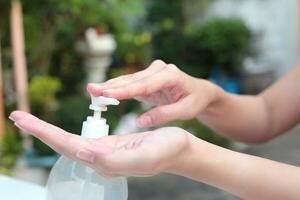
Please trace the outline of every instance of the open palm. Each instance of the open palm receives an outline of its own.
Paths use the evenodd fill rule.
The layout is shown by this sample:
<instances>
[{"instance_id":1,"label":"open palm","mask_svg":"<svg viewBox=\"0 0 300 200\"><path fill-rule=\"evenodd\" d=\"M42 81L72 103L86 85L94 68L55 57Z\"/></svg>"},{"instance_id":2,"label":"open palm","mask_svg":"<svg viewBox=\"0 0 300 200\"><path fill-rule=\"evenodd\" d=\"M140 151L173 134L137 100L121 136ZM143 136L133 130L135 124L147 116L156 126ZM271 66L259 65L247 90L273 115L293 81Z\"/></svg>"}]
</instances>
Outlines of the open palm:
<instances>
[{"instance_id":1,"label":"open palm","mask_svg":"<svg viewBox=\"0 0 300 200\"><path fill-rule=\"evenodd\" d=\"M146 132L119 136L108 136L97 139L84 138L67 132L53 125L47 123L27 113L19 111L14 111L10 117L18 127L38 138L56 151L72 159L83 163L93 168L103 175L108 177L128 175L137 176L150 176L165 171L171 170L175 162L175 158L179 158L187 145L187 138L189 134L180 128L168 127Z\"/></svg>"}]
</instances>

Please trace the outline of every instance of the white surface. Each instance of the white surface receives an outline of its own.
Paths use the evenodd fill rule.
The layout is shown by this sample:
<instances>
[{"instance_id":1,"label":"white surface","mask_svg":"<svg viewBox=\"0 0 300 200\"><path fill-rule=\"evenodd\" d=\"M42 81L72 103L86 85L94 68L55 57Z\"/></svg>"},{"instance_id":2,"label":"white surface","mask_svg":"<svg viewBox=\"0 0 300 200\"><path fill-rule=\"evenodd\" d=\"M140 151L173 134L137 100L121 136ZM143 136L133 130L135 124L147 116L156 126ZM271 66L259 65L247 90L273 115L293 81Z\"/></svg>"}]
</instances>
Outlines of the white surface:
<instances>
[{"instance_id":1,"label":"white surface","mask_svg":"<svg viewBox=\"0 0 300 200\"><path fill-rule=\"evenodd\" d=\"M3 200L45 200L45 188L34 184L19 180L4 176L0 175L0 199Z\"/></svg>"}]
</instances>

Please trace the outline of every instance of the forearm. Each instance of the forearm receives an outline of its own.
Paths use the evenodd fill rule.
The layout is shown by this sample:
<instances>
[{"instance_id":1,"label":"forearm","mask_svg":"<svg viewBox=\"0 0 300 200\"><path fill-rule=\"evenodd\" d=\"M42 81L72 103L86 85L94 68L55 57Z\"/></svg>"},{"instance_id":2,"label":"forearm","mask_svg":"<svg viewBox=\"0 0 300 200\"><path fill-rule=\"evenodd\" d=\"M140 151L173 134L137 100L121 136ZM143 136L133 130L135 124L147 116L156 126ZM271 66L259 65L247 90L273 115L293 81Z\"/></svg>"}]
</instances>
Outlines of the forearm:
<instances>
[{"instance_id":1,"label":"forearm","mask_svg":"<svg viewBox=\"0 0 300 200\"><path fill-rule=\"evenodd\" d=\"M255 143L259 142L264 141L272 137L269 133L270 125L269 120L270 120L265 104L264 100L259 96L235 95L224 92L224 91L216 86L216 101L212 102L204 111L199 114L197 118L211 128L224 135L229 138L249 143Z\"/></svg>"},{"instance_id":2,"label":"forearm","mask_svg":"<svg viewBox=\"0 0 300 200\"><path fill-rule=\"evenodd\" d=\"M275 137L296 125L300 120L300 115L299 108L300 104L299 97L300 85L298 80L300 75L300 64L294 68L281 79L260 94L255 96L237 95L233 95L225 92L221 89L215 86L215 101L208 105L206 109L198 115L198 119L202 121L210 127L214 129L228 137L245 142L252 143L262 142Z\"/></svg>"},{"instance_id":3,"label":"forearm","mask_svg":"<svg viewBox=\"0 0 300 200\"><path fill-rule=\"evenodd\" d=\"M299 187L300 183L300 171L298 167L291 166L284 164L244 154L231 151L205 142L191 136L191 141L187 150L184 155L179 158L177 166L170 172L203 182L227 191L244 199L261 199L266 200L270 199L274 200L289 199L299 199L300 193Z\"/></svg>"}]
</instances>

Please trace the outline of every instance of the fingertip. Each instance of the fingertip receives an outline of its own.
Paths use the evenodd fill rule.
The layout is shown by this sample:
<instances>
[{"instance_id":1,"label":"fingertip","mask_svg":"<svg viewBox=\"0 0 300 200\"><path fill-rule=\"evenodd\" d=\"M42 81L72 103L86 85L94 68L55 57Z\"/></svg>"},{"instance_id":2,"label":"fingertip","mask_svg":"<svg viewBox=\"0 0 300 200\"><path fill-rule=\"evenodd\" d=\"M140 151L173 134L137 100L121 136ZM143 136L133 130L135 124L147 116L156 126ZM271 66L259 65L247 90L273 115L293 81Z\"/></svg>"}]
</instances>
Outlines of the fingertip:
<instances>
[{"instance_id":1,"label":"fingertip","mask_svg":"<svg viewBox=\"0 0 300 200\"><path fill-rule=\"evenodd\" d=\"M22 131L23 134L28 134L32 135L31 127L30 127L32 122L30 120L26 119L20 119L14 123L15 126Z\"/></svg>"},{"instance_id":2,"label":"fingertip","mask_svg":"<svg viewBox=\"0 0 300 200\"><path fill-rule=\"evenodd\" d=\"M12 112L11 112L8 118L13 121L16 121L16 116L18 111L14 111Z\"/></svg>"},{"instance_id":3,"label":"fingertip","mask_svg":"<svg viewBox=\"0 0 300 200\"><path fill-rule=\"evenodd\" d=\"M98 90L98 85L93 83L89 83L86 88L87 92L93 95L101 95L101 91Z\"/></svg>"},{"instance_id":4,"label":"fingertip","mask_svg":"<svg viewBox=\"0 0 300 200\"><path fill-rule=\"evenodd\" d=\"M151 117L152 116L147 115L143 115L137 119L137 125L141 128L145 128L153 126L153 121Z\"/></svg>"},{"instance_id":5,"label":"fingertip","mask_svg":"<svg viewBox=\"0 0 300 200\"><path fill-rule=\"evenodd\" d=\"M23 111L17 110L15 111L14 111L9 115L9 119L13 121L17 121L30 114Z\"/></svg>"},{"instance_id":6,"label":"fingertip","mask_svg":"<svg viewBox=\"0 0 300 200\"><path fill-rule=\"evenodd\" d=\"M23 127L23 125L18 122L15 122L14 125L18 128L24 133L28 133L28 130Z\"/></svg>"}]
</instances>

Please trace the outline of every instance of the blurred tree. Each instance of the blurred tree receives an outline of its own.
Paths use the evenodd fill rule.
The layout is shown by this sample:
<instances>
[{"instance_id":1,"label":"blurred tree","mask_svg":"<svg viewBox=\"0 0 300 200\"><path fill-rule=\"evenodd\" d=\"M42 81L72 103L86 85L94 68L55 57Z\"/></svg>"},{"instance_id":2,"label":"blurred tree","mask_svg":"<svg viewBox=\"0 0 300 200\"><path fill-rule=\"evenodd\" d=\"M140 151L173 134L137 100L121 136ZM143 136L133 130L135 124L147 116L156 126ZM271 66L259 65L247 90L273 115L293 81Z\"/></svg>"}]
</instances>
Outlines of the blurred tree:
<instances>
[{"instance_id":1,"label":"blurred tree","mask_svg":"<svg viewBox=\"0 0 300 200\"><path fill-rule=\"evenodd\" d=\"M176 64L181 67L182 62L183 48L184 38L183 40L184 21L184 16L183 12L184 4L184 0L172 0L168 1L151 1L149 8L148 21L151 27L153 35L153 40L152 44L153 48L153 57L158 59L162 59L167 62Z\"/></svg>"},{"instance_id":2,"label":"blurred tree","mask_svg":"<svg viewBox=\"0 0 300 200\"><path fill-rule=\"evenodd\" d=\"M25 43L24 40L23 14L22 9L22 5L19 0L12 0L10 16L10 24L12 51L13 62L14 72L14 76L16 92L18 109L24 111L29 112L30 110L28 101L27 96L27 88L28 84L27 67L26 58L24 50Z\"/></svg>"},{"instance_id":3,"label":"blurred tree","mask_svg":"<svg viewBox=\"0 0 300 200\"><path fill-rule=\"evenodd\" d=\"M47 76L35 76L31 81L30 83L28 92L31 106L33 114L43 117L46 117L57 108L57 103L55 95L61 88L61 83L58 78L55 78ZM42 116L43 114L48 115L46 116Z\"/></svg>"},{"instance_id":4,"label":"blurred tree","mask_svg":"<svg viewBox=\"0 0 300 200\"><path fill-rule=\"evenodd\" d=\"M52 0L22 0L24 11L24 15L26 50L30 77L39 74L49 74L55 76L59 76L62 82L63 87L60 93L63 96L79 94L82 90L81 85L84 79L84 72L82 60L75 50L74 46L77 40L82 36L87 27L95 27L100 28L105 32L110 32L114 34L117 40L122 39L122 34L130 32L133 25L129 24L125 19L135 19L132 15L143 15L143 1L127 0L128 1L118 0L101 1L95 0L72 0L68 1ZM0 3L0 37L4 38L4 44L5 48L9 48L7 29L8 14L7 11L10 6L10 0L2 0ZM4 62L9 64L9 55L4 57ZM124 51L123 49L118 55L123 59ZM119 43L121 45L126 43Z\"/></svg>"},{"instance_id":5,"label":"blurred tree","mask_svg":"<svg viewBox=\"0 0 300 200\"><path fill-rule=\"evenodd\" d=\"M185 18L188 22L189 24L193 23L197 23L201 22L207 13L207 11L212 3L214 3L215 0L185 0L184 13Z\"/></svg>"},{"instance_id":6,"label":"blurred tree","mask_svg":"<svg viewBox=\"0 0 300 200\"><path fill-rule=\"evenodd\" d=\"M58 108L58 101L56 100L56 96L57 92L61 89L61 83L58 78L55 78L47 76L34 76L29 85L28 92L32 113L37 116L50 122L51 123L56 122L57 116L56 116ZM54 153L54 151L46 145L39 140L34 138L33 141L33 146L36 151L37 155L50 155Z\"/></svg>"},{"instance_id":7,"label":"blurred tree","mask_svg":"<svg viewBox=\"0 0 300 200\"><path fill-rule=\"evenodd\" d=\"M133 67L138 66L143 66L150 60L149 55L151 38L151 34L149 32L145 31L141 33L139 33L125 32L119 35L118 40L119 47L118 52L119 55L122 60L123 64L129 66Z\"/></svg>"},{"instance_id":8,"label":"blurred tree","mask_svg":"<svg viewBox=\"0 0 300 200\"><path fill-rule=\"evenodd\" d=\"M3 87L3 75L2 58L2 52L1 37L0 40L0 139L2 138L5 132L4 127L5 126L4 121L4 101L3 90L4 92Z\"/></svg>"},{"instance_id":9,"label":"blurred tree","mask_svg":"<svg viewBox=\"0 0 300 200\"><path fill-rule=\"evenodd\" d=\"M85 79L85 71L82 63L82 59L75 50L75 45L76 41L82 38L85 30L89 27L95 27L100 29L104 32L108 32L113 33L118 43L118 47L116 56L121 65L140 63L146 56L143 50L139 50L149 43L151 39L150 34L144 31L141 20L145 14L144 4L144 0L139 1L133 0L105 0L101 1L95 0L72 0L68 1L52 0L22 0L24 15L24 19L26 50L29 72L29 76L32 84L36 82L34 76L49 76L58 78L61 83L58 98L63 100L67 97L77 98L75 97L84 94L83 83ZM3 61L5 69L10 69L11 63L11 55L9 29L8 23L11 0L0 0L0 36L3 42ZM35 108L40 106L34 104L31 97L31 105L39 117L43 117L43 119L53 121L47 113L40 113L44 109L39 110ZM81 125L81 120L76 122ZM51 84L51 82L45 84ZM43 81L43 87L45 86Z\"/></svg>"},{"instance_id":10,"label":"blurred tree","mask_svg":"<svg viewBox=\"0 0 300 200\"><path fill-rule=\"evenodd\" d=\"M130 63L136 64L145 59L145 54L139 48L149 43L151 38L149 34L143 30L140 19L145 15L143 5L145 1L127 0L104 0L100 1L96 0L72 0L68 1L52 0L21 0L23 5L26 49L30 80L29 93L32 112L39 117L47 121L53 122L68 130L78 132L87 113L82 110L88 111L89 99L82 97L84 92L83 87L83 83L85 80L85 69L83 68L82 59L75 50L76 41L82 38L85 30L90 27L95 27L101 29L103 33L108 32L113 33L118 43L117 56L122 64ZM8 11L10 7L11 0L0 0L0 36L3 41L3 61L6 68L11 67L10 43L9 45ZM51 154L52 152L47 149L35 140L34 144L41 154ZM74 111L74 104L77 108L79 104L82 109L79 116L73 115ZM122 114L121 112L119 117L114 119L115 125ZM65 113L64 117L60 117L60 112ZM125 39L130 34L130 40ZM59 95L55 95L58 91ZM55 109L62 109L58 111Z\"/></svg>"},{"instance_id":11,"label":"blurred tree","mask_svg":"<svg viewBox=\"0 0 300 200\"><path fill-rule=\"evenodd\" d=\"M5 134L2 140L0 140L0 174L3 173L9 175L11 175L11 170L15 164L16 162L17 157L21 151L22 147L21 136L18 134L16 132L7 122L5 125Z\"/></svg>"},{"instance_id":12,"label":"blurred tree","mask_svg":"<svg viewBox=\"0 0 300 200\"><path fill-rule=\"evenodd\" d=\"M213 19L208 21L201 25L193 26L188 29L186 33L187 41L185 58L187 63L195 67L198 66L203 66L210 70L213 67L218 68L224 73L230 74L237 73L239 69L242 65L243 60L249 51L250 44L251 32L246 25L241 19L235 18L227 18L223 19Z\"/></svg>"},{"instance_id":13,"label":"blurred tree","mask_svg":"<svg viewBox=\"0 0 300 200\"><path fill-rule=\"evenodd\" d=\"M204 77L206 69L203 67L198 65L197 67L191 65L185 61L185 55L191 51L185 47L188 39L185 34L185 29L189 24L198 22L194 19L202 18L206 10L213 1L211 0L203 0L199 1L195 0L172 0L170 1L151 1L149 8L148 21L150 25L153 35L152 42L153 50L153 57L157 59L162 59L167 62L176 64L180 68L185 72L198 77ZM203 14L199 16L199 13Z\"/></svg>"}]
</instances>

